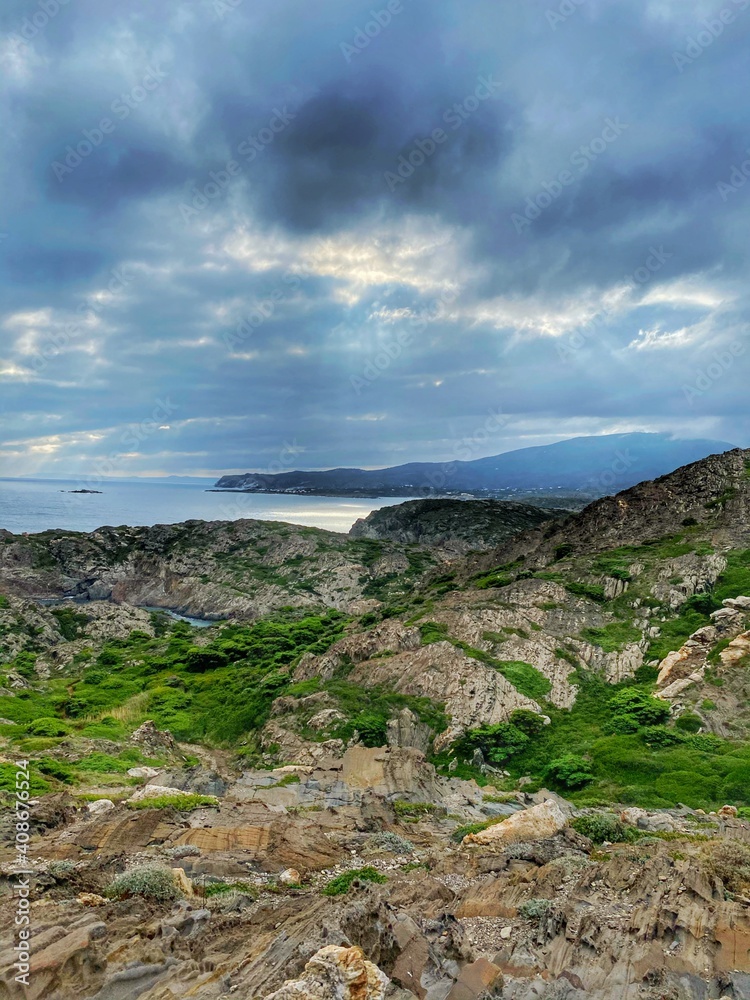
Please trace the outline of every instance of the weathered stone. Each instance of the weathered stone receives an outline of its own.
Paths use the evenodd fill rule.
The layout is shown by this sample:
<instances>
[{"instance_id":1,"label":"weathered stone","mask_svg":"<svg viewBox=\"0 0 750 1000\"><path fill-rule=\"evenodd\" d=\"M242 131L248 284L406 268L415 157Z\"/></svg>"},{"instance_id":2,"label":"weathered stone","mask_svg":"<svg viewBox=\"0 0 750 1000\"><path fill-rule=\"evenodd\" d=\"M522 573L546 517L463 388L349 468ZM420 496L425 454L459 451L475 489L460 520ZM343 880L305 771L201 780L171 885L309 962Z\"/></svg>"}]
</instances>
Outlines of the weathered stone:
<instances>
[{"instance_id":1,"label":"weathered stone","mask_svg":"<svg viewBox=\"0 0 750 1000\"><path fill-rule=\"evenodd\" d=\"M94 815L100 815L110 811L115 808L115 804L111 799L103 798L87 803L87 810Z\"/></svg>"},{"instance_id":2,"label":"weathered stone","mask_svg":"<svg viewBox=\"0 0 750 1000\"><path fill-rule=\"evenodd\" d=\"M307 963L303 976L296 980L288 982L278 990L266 996L266 1000L352 1000L384 1000L388 979L383 972L365 958L363 952L357 947L348 948L330 945L321 949Z\"/></svg>"},{"instance_id":3,"label":"weathered stone","mask_svg":"<svg viewBox=\"0 0 750 1000\"><path fill-rule=\"evenodd\" d=\"M478 1000L481 996L482 1000L487 1000L491 997L502 995L503 978L500 968L483 957L470 964L464 967L455 983L447 995L446 1000Z\"/></svg>"},{"instance_id":4,"label":"weathered stone","mask_svg":"<svg viewBox=\"0 0 750 1000\"><path fill-rule=\"evenodd\" d=\"M463 839L463 844L499 845L521 841L533 841L553 837L565 827L567 819L560 807L555 801L550 799L543 803L517 813L486 829L475 834L469 834Z\"/></svg>"}]
</instances>

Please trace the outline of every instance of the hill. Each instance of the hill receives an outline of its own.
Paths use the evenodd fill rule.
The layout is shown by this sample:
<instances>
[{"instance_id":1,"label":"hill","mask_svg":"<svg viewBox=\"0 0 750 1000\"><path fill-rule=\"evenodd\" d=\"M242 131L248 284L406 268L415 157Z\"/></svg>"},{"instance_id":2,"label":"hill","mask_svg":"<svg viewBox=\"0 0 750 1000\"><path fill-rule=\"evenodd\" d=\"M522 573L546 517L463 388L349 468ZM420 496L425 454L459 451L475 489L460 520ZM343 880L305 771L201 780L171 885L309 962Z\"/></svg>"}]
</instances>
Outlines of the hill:
<instances>
[{"instance_id":1,"label":"hill","mask_svg":"<svg viewBox=\"0 0 750 1000\"><path fill-rule=\"evenodd\" d=\"M358 528L389 537L360 537L251 521L0 536L0 862L6 881L18 856L17 833L28 834L34 918L32 962L39 997L261 997L367 995L370 1000L503 995L521 1000L601 1000L626 993L634 1000L747 996L750 956L750 451L735 450L697 462L494 544L507 527L493 502L417 501L374 515ZM0 976L12 982L14 906L0 911ZM173 603L188 612L231 617L203 629L134 603ZM19 769L27 770L31 802L17 804ZM44 593L82 598L46 607L30 597Z\"/></svg>"},{"instance_id":2,"label":"hill","mask_svg":"<svg viewBox=\"0 0 750 1000\"><path fill-rule=\"evenodd\" d=\"M709 440L676 440L665 434L631 433L577 438L545 446L526 448L476 460L439 463L413 463L377 470L343 469L309 472L297 471L270 475L259 473L224 476L216 483L217 488L254 491L290 491L337 494L366 492L370 495L406 495L424 496L463 492L480 493L513 490L543 491L560 489L586 492L592 496L599 496L666 474L683 465L732 448L728 443Z\"/></svg>"}]
</instances>

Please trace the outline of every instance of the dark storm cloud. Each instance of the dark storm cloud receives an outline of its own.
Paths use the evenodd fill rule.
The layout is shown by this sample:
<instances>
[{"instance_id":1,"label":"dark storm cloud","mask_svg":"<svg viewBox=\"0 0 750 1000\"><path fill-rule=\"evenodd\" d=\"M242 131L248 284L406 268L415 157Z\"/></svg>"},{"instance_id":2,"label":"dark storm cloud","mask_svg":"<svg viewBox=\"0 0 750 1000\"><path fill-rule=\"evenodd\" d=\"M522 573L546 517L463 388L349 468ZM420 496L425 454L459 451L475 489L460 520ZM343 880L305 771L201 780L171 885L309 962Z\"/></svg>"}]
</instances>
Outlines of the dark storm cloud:
<instances>
[{"instance_id":1,"label":"dark storm cloud","mask_svg":"<svg viewBox=\"0 0 750 1000\"><path fill-rule=\"evenodd\" d=\"M478 0L465 9L444 0L402 0L391 5L285 0L261 10L249 0L153 3L50 0L47 6L13 0L1 12L6 131L1 251L7 284L0 329L1 461L8 472L86 471L104 454L119 471L188 472L270 467L282 452L308 467L449 458L457 442L503 410L481 453L583 433L646 428L750 442L747 412L747 221L750 185L741 184L748 145L745 103L750 9L726 0L735 18L714 37L704 23L717 13L710 4L589 0L573 9L543 0L510 5Z\"/></svg>"}]
</instances>

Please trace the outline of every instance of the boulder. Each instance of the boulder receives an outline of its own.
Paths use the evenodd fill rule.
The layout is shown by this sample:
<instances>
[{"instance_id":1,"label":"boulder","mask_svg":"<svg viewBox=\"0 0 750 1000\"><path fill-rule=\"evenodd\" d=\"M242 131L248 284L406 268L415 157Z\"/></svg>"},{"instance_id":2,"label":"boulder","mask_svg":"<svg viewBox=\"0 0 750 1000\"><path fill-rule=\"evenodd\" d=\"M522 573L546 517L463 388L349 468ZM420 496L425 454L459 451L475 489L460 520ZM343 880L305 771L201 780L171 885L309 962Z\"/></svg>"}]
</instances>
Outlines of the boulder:
<instances>
[{"instance_id":1,"label":"boulder","mask_svg":"<svg viewBox=\"0 0 750 1000\"><path fill-rule=\"evenodd\" d=\"M115 804L111 799L103 798L88 803L87 808L88 812L95 815L100 815L110 811L115 808Z\"/></svg>"},{"instance_id":2,"label":"boulder","mask_svg":"<svg viewBox=\"0 0 750 1000\"><path fill-rule=\"evenodd\" d=\"M379 968L365 959L363 952L357 947L348 948L330 945L319 950L307 963L303 974L299 979L287 982L278 990L266 996L265 1000L331 1000L334 996L338 1000L384 1000L389 980Z\"/></svg>"},{"instance_id":3,"label":"boulder","mask_svg":"<svg viewBox=\"0 0 750 1000\"><path fill-rule=\"evenodd\" d=\"M446 1000L487 1000L491 997L498 997L502 996L503 976L499 967L485 958L481 958L462 969L457 980L447 995Z\"/></svg>"},{"instance_id":4,"label":"boulder","mask_svg":"<svg viewBox=\"0 0 750 1000\"><path fill-rule=\"evenodd\" d=\"M499 846L520 841L531 841L549 839L563 830L567 822L567 818L555 800L550 799L523 811L517 813L486 829L475 834L469 834L463 839L463 844L495 845Z\"/></svg>"},{"instance_id":5,"label":"boulder","mask_svg":"<svg viewBox=\"0 0 750 1000\"><path fill-rule=\"evenodd\" d=\"M155 724L152 720L147 720L131 734L131 741L145 747L151 751L162 752L166 750L172 752L177 751L177 745L171 733L158 730Z\"/></svg>"},{"instance_id":6,"label":"boulder","mask_svg":"<svg viewBox=\"0 0 750 1000\"><path fill-rule=\"evenodd\" d=\"M155 777L160 773L159 769L147 766L129 768L127 772L128 776L138 778L151 778Z\"/></svg>"},{"instance_id":7,"label":"boulder","mask_svg":"<svg viewBox=\"0 0 750 1000\"><path fill-rule=\"evenodd\" d=\"M728 598L722 601L723 606L730 608L741 610L750 610L750 597L746 596L739 596L735 598Z\"/></svg>"}]
</instances>

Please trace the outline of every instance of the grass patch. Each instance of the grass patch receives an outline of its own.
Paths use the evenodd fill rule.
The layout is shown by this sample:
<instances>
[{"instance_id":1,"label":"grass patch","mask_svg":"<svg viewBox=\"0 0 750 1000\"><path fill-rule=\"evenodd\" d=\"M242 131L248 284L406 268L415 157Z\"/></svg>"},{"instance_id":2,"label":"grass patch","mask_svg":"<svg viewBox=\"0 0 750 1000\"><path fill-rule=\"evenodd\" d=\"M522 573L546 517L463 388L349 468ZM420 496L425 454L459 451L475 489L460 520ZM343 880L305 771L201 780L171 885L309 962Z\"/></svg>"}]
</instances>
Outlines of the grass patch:
<instances>
[{"instance_id":1,"label":"grass patch","mask_svg":"<svg viewBox=\"0 0 750 1000\"><path fill-rule=\"evenodd\" d=\"M387 877L370 865L365 867L348 871L330 880L322 890L323 894L327 896L336 896L346 894L354 883L359 882L382 884L387 882Z\"/></svg>"},{"instance_id":2,"label":"grass patch","mask_svg":"<svg viewBox=\"0 0 750 1000\"><path fill-rule=\"evenodd\" d=\"M601 627L590 627L582 629L580 634L582 639L591 644L599 647L606 653L621 651L627 645L638 643L642 638L641 631L624 622L613 622Z\"/></svg>"},{"instance_id":3,"label":"grass patch","mask_svg":"<svg viewBox=\"0 0 750 1000\"><path fill-rule=\"evenodd\" d=\"M182 812L186 812L205 807L218 807L219 801L216 797L196 794L172 795L164 794L126 803L128 808L136 810L172 808Z\"/></svg>"}]
</instances>

